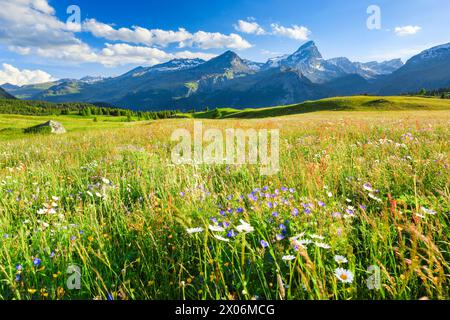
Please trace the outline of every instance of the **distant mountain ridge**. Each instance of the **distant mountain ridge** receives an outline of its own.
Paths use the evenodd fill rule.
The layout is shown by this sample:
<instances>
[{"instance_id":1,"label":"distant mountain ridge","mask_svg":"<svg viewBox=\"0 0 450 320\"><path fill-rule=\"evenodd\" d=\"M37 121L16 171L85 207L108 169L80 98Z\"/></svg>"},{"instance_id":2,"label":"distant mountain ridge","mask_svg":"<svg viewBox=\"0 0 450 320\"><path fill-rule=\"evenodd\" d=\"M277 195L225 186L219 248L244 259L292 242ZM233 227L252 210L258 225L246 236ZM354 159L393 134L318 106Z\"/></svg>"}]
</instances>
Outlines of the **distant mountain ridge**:
<instances>
[{"instance_id":1,"label":"distant mountain ridge","mask_svg":"<svg viewBox=\"0 0 450 320\"><path fill-rule=\"evenodd\" d=\"M5 85L6 90L19 98L62 102L75 101L97 103L101 102L121 107L150 110L173 109L189 110L193 108L200 109L207 107L233 107L237 108L260 107L296 103L312 99L318 99L341 95L368 94L397 94L425 89L434 89L450 85L450 44L435 47L425 51L412 58L405 64L399 59L381 62L353 62L344 57L325 60L313 41L308 41L292 54L270 59L264 64L243 59L234 52L228 51L208 61L197 59L178 59L150 67L138 67L118 77L109 78L86 77L79 80L67 79L51 83L19 87Z\"/></svg>"}]
</instances>

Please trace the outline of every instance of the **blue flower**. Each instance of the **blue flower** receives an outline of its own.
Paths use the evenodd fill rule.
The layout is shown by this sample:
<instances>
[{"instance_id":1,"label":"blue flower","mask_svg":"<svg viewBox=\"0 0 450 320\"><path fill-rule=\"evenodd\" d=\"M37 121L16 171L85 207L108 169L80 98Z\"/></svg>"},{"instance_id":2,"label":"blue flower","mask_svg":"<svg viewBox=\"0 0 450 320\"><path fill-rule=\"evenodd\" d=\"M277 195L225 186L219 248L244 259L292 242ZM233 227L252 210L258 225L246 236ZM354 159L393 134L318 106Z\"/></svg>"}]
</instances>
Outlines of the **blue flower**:
<instances>
[{"instance_id":1,"label":"blue flower","mask_svg":"<svg viewBox=\"0 0 450 320\"><path fill-rule=\"evenodd\" d=\"M292 211L292 215L296 217L299 215L299 210L296 208L295 207Z\"/></svg>"},{"instance_id":2,"label":"blue flower","mask_svg":"<svg viewBox=\"0 0 450 320\"><path fill-rule=\"evenodd\" d=\"M234 230L230 230L227 235L227 237L232 238L236 236L236 234Z\"/></svg>"},{"instance_id":3,"label":"blue flower","mask_svg":"<svg viewBox=\"0 0 450 320\"><path fill-rule=\"evenodd\" d=\"M279 213L277 212L273 212L272 215L274 217L278 217Z\"/></svg>"},{"instance_id":4,"label":"blue flower","mask_svg":"<svg viewBox=\"0 0 450 320\"><path fill-rule=\"evenodd\" d=\"M20 264L16 266L16 270L18 271L22 271L23 270L23 266Z\"/></svg>"},{"instance_id":5,"label":"blue flower","mask_svg":"<svg viewBox=\"0 0 450 320\"><path fill-rule=\"evenodd\" d=\"M238 213L243 213L244 211L245 210L241 207L240 207L235 211Z\"/></svg>"},{"instance_id":6,"label":"blue flower","mask_svg":"<svg viewBox=\"0 0 450 320\"><path fill-rule=\"evenodd\" d=\"M262 247L265 248L267 248L269 245L269 243L264 240L260 240L262 241L260 242Z\"/></svg>"},{"instance_id":7,"label":"blue flower","mask_svg":"<svg viewBox=\"0 0 450 320\"><path fill-rule=\"evenodd\" d=\"M15 281L18 282L21 280L21 275L19 274L17 274L15 278Z\"/></svg>"},{"instance_id":8,"label":"blue flower","mask_svg":"<svg viewBox=\"0 0 450 320\"><path fill-rule=\"evenodd\" d=\"M38 266L41 264L41 259L37 258L34 258L33 261L33 265L37 267Z\"/></svg>"},{"instance_id":9,"label":"blue flower","mask_svg":"<svg viewBox=\"0 0 450 320\"><path fill-rule=\"evenodd\" d=\"M319 200L318 205L321 207L325 207L326 206L324 202L320 201Z\"/></svg>"}]
</instances>

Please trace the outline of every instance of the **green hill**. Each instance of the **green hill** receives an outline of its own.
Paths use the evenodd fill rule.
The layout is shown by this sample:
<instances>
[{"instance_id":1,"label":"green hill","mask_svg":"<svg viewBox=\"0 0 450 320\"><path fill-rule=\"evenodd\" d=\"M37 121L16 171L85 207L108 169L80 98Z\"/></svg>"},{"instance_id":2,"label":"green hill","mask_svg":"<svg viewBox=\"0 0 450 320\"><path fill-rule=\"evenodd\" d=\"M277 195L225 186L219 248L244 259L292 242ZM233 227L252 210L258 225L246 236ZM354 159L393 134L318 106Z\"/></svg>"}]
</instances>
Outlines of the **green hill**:
<instances>
[{"instance_id":1,"label":"green hill","mask_svg":"<svg viewBox=\"0 0 450 320\"><path fill-rule=\"evenodd\" d=\"M240 118L245 119L260 118L275 117L323 111L389 111L412 110L450 110L450 100L445 99L414 97L388 96L390 97L368 96L354 96L350 97L338 97L306 102L298 104L259 109L250 109L240 110L228 108L220 109L223 118ZM213 118L214 111L186 114L185 117L198 118Z\"/></svg>"}]
</instances>

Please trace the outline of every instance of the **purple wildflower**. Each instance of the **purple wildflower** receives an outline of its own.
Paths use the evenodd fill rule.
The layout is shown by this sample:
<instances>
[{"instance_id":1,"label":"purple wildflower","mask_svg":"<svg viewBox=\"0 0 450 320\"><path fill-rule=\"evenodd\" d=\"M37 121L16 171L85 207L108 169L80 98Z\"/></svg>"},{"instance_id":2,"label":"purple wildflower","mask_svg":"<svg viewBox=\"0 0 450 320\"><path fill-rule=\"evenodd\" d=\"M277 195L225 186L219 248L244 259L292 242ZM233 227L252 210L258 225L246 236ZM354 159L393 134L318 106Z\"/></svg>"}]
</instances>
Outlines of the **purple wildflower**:
<instances>
[{"instance_id":1,"label":"purple wildflower","mask_svg":"<svg viewBox=\"0 0 450 320\"><path fill-rule=\"evenodd\" d=\"M232 238L236 236L236 234L234 230L230 230L227 235L227 237Z\"/></svg>"},{"instance_id":2,"label":"purple wildflower","mask_svg":"<svg viewBox=\"0 0 450 320\"><path fill-rule=\"evenodd\" d=\"M41 259L37 258L34 258L33 261L33 265L37 267L38 266L41 264Z\"/></svg>"},{"instance_id":3,"label":"purple wildflower","mask_svg":"<svg viewBox=\"0 0 450 320\"><path fill-rule=\"evenodd\" d=\"M269 244L267 241L263 240L260 240L262 241L260 242L262 247L265 248L266 248L270 245Z\"/></svg>"}]
</instances>

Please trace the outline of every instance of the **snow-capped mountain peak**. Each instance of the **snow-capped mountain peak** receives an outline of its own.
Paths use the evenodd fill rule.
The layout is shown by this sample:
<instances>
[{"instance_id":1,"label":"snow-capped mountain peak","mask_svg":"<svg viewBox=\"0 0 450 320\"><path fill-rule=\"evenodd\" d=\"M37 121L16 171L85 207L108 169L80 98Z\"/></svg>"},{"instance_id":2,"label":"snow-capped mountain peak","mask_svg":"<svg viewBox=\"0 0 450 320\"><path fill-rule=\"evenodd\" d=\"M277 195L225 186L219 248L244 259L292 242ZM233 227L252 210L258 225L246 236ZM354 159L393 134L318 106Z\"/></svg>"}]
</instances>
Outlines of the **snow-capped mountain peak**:
<instances>
[{"instance_id":1,"label":"snow-capped mountain peak","mask_svg":"<svg viewBox=\"0 0 450 320\"><path fill-rule=\"evenodd\" d=\"M436 46L422 52L418 55L414 57L409 61L411 62L432 59L443 57L446 57L450 55L450 43L447 43L447 44Z\"/></svg>"}]
</instances>

